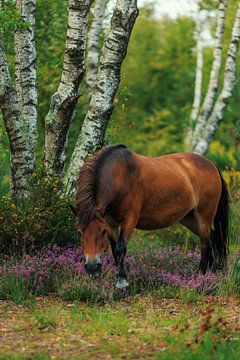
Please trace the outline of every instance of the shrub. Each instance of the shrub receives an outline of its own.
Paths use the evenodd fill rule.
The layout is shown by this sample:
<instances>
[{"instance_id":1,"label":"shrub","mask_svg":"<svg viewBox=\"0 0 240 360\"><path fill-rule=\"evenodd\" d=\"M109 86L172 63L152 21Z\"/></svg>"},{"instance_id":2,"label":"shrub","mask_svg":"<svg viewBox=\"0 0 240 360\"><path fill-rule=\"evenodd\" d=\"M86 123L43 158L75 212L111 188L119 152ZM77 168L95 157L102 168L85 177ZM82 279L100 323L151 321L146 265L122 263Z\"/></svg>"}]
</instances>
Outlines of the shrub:
<instances>
[{"instance_id":1,"label":"shrub","mask_svg":"<svg viewBox=\"0 0 240 360\"><path fill-rule=\"evenodd\" d=\"M44 171L40 169L37 173L33 173L29 181L29 196L25 199L18 200L10 197L3 196L0 200L0 252L5 254L18 253L20 254L32 250L37 250L41 247L45 246L49 243L55 243L61 245L65 245L69 243L79 243L79 239L75 227L75 220L70 207L72 199L63 195L63 184L57 177L48 177Z\"/></svg>"}]
</instances>

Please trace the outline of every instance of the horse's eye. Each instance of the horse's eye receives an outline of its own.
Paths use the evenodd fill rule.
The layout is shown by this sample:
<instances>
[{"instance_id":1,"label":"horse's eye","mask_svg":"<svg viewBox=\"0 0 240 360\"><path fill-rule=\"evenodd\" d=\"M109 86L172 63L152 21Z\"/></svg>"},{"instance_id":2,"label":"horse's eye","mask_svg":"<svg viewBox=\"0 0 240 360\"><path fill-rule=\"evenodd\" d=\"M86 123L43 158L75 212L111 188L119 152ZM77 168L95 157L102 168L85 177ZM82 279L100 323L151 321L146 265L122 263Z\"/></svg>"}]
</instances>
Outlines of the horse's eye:
<instances>
[{"instance_id":1,"label":"horse's eye","mask_svg":"<svg viewBox=\"0 0 240 360\"><path fill-rule=\"evenodd\" d=\"M105 228L103 229L101 229L100 234L101 236L105 236L107 232L107 229Z\"/></svg>"}]
</instances>

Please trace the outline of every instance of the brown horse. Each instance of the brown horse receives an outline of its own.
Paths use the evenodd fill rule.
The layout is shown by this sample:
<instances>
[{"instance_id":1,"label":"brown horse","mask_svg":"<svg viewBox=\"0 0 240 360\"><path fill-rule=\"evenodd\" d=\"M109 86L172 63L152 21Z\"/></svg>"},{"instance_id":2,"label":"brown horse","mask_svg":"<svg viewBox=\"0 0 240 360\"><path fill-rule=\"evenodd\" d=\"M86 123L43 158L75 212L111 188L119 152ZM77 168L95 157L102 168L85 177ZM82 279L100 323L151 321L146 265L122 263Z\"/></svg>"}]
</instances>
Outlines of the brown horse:
<instances>
[{"instance_id":1,"label":"brown horse","mask_svg":"<svg viewBox=\"0 0 240 360\"><path fill-rule=\"evenodd\" d=\"M158 157L145 157L132 152L122 144L105 148L86 161L80 171L76 199L77 207L75 211L77 218L77 227L82 233L81 241L86 258L85 268L88 273L99 275L101 271L101 257L110 242L117 269L117 287L121 288L128 286L126 274L124 267L124 257L126 253L126 246L134 228L146 230L163 228L179 222L201 238L201 253L200 270L205 273L208 265L222 266L226 263L228 242L228 194L225 182L215 165L207 159L194 153L179 153Z\"/></svg>"}]
</instances>

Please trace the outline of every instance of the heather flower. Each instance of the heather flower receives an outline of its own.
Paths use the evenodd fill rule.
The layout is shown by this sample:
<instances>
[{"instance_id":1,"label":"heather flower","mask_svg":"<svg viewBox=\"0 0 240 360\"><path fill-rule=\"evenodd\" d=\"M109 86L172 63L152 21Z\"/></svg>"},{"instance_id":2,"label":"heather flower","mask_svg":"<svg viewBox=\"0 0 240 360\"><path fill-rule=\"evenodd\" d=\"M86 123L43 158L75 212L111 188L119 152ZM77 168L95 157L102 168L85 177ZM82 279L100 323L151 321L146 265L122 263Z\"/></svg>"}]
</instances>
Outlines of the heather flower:
<instances>
[{"instance_id":1,"label":"heather flower","mask_svg":"<svg viewBox=\"0 0 240 360\"><path fill-rule=\"evenodd\" d=\"M130 288L124 292L115 288L115 276L116 270L112 255L110 253L105 256L103 263L103 275L98 279L91 278L85 273L84 266L85 258L81 249L72 247L62 248L56 245L46 248L37 254L33 255L24 255L20 260L7 257L0 258L0 272L1 276L11 274L22 277L25 281L26 285L36 294L47 294L53 292L59 291L60 295L64 297L72 298L76 297L85 301L94 301L92 300L104 301L121 296L126 296L132 293L157 289L163 286L176 286L194 289L201 292L210 293L217 287L219 280L219 275L209 271L206 275L202 275L198 270L200 255L197 248L194 252L182 253L180 247L161 248L156 252L147 250L137 254L127 254L125 262L130 282Z\"/></svg>"}]
</instances>

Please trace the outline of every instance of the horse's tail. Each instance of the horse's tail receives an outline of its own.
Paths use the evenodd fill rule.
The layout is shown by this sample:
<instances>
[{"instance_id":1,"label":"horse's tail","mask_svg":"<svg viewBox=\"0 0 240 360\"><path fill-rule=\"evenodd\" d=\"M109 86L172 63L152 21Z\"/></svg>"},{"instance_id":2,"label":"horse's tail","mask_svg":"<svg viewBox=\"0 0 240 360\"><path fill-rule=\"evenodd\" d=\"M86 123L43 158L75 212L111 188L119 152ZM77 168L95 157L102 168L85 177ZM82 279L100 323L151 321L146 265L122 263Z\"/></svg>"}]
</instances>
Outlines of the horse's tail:
<instances>
[{"instance_id":1,"label":"horse's tail","mask_svg":"<svg viewBox=\"0 0 240 360\"><path fill-rule=\"evenodd\" d=\"M227 189L227 185L220 171L218 170L221 180L222 188L216 214L214 220L214 229L211 233L211 246L213 254L213 261L212 265L217 268L223 268L226 264L228 253L228 237L229 215L229 194Z\"/></svg>"}]
</instances>

